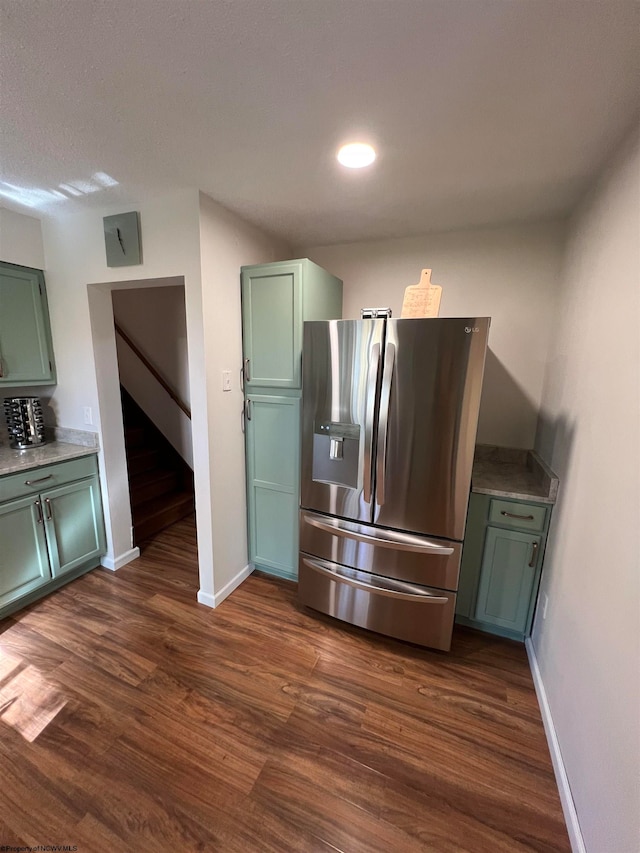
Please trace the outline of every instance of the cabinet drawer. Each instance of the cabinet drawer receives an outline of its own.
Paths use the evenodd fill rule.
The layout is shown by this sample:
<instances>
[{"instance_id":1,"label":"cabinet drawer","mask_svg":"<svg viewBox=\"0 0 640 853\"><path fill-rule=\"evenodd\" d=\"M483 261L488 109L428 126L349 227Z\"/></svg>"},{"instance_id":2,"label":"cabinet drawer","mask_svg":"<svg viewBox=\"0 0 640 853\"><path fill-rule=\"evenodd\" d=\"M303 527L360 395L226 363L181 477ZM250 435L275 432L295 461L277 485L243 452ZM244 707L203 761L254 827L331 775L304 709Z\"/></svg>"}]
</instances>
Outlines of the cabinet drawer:
<instances>
[{"instance_id":1,"label":"cabinet drawer","mask_svg":"<svg viewBox=\"0 0 640 853\"><path fill-rule=\"evenodd\" d=\"M446 651L450 649L454 617L456 596L455 592L420 586L351 569L332 562L300 554L298 596L300 603L341 620L395 638Z\"/></svg>"},{"instance_id":2,"label":"cabinet drawer","mask_svg":"<svg viewBox=\"0 0 640 853\"><path fill-rule=\"evenodd\" d=\"M0 502L37 494L52 488L97 474L97 463L95 455L91 454L80 458L27 470L0 478Z\"/></svg>"},{"instance_id":3,"label":"cabinet drawer","mask_svg":"<svg viewBox=\"0 0 640 853\"><path fill-rule=\"evenodd\" d=\"M491 500L489 515L489 523L521 530L543 531L548 510L546 507L531 504L519 503L506 500Z\"/></svg>"}]
</instances>

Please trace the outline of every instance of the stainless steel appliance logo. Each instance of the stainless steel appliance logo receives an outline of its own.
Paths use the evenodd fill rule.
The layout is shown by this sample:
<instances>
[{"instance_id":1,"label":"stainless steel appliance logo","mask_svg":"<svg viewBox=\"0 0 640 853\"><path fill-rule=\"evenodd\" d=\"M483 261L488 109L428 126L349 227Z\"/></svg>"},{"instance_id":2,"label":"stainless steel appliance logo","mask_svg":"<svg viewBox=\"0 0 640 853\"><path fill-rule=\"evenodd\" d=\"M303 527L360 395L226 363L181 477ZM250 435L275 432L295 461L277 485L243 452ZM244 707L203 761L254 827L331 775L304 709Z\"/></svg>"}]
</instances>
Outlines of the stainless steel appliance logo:
<instances>
[{"instance_id":1,"label":"stainless steel appliance logo","mask_svg":"<svg viewBox=\"0 0 640 853\"><path fill-rule=\"evenodd\" d=\"M470 327L466 326L465 329L465 333L469 334L470 333L476 333L480 331L480 327Z\"/></svg>"}]
</instances>

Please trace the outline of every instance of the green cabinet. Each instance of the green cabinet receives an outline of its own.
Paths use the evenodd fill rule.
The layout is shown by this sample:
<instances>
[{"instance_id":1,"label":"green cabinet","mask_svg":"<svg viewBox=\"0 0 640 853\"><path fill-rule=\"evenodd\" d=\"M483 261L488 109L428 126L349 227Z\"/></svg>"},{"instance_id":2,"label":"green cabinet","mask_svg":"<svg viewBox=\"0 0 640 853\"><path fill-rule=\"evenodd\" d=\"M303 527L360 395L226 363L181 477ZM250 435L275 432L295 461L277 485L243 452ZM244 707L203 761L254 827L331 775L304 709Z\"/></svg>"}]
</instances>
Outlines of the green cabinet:
<instances>
[{"instance_id":1,"label":"green cabinet","mask_svg":"<svg viewBox=\"0 0 640 853\"><path fill-rule=\"evenodd\" d=\"M551 505L504 499L495 499L483 494L471 494L460 576L456 613L457 622L515 639L522 640L529 635L542 568L544 550L551 512Z\"/></svg>"},{"instance_id":2,"label":"green cabinet","mask_svg":"<svg viewBox=\"0 0 640 853\"><path fill-rule=\"evenodd\" d=\"M299 458L295 451L299 442L300 402L299 397L253 395L248 393L246 405L246 431L248 494L248 513L250 561L271 573L291 578L293 567L297 565L298 531Z\"/></svg>"},{"instance_id":3,"label":"green cabinet","mask_svg":"<svg viewBox=\"0 0 640 853\"><path fill-rule=\"evenodd\" d=\"M263 387L301 389L301 365L302 323L306 320L339 319L342 312L342 282L309 260L303 259L241 268L242 288L243 338L245 387L250 390Z\"/></svg>"},{"instance_id":4,"label":"green cabinet","mask_svg":"<svg viewBox=\"0 0 640 853\"><path fill-rule=\"evenodd\" d=\"M97 467L95 457L91 456L0 478L0 542L0 618L85 571L98 565L105 550L105 537Z\"/></svg>"},{"instance_id":5,"label":"green cabinet","mask_svg":"<svg viewBox=\"0 0 640 853\"><path fill-rule=\"evenodd\" d=\"M51 384L55 383L55 372L44 277L41 271L2 262L0 266L0 386L8 387Z\"/></svg>"},{"instance_id":6,"label":"green cabinet","mask_svg":"<svg viewBox=\"0 0 640 853\"><path fill-rule=\"evenodd\" d=\"M42 522L41 507L37 505L33 498L25 498L0 504L0 541L2 545L0 556L0 614L5 606L15 600L21 598L51 580L51 574L47 552L46 539Z\"/></svg>"},{"instance_id":7,"label":"green cabinet","mask_svg":"<svg viewBox=\"0 0 640 853\"><path fill-rule=\"evenodd\" d=\"M297 578L298 544L301 368L302 329L305 320L340 319L342 312L342 282L308 259L298 259L268 264L242 267L241 272L247 492L248 549L250 563L263 571L290 579Z\"/></svg>"}]
</instances>

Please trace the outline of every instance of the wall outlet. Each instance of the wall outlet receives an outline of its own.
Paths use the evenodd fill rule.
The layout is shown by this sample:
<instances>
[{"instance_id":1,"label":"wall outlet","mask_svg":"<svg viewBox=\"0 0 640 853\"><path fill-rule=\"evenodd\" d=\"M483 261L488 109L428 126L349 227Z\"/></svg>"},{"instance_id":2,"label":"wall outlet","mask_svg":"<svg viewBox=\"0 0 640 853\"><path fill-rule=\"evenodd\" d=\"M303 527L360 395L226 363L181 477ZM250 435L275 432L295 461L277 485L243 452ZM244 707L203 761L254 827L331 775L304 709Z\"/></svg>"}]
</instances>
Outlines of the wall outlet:
<instances>
[{"instance_id":1,"label":"wall outlet","mask_svg":"<svg viewBox=\"0 0 640 853\"><path fill-rule=\"evenodd\" d=\"M91 407L84 407L84 423L88 425L92 425L93 424L92 415L92 411Z\"/></svg>"},{"instance_id":2,"label":"wall outlet","mask_svg":"<svg viewBox=\"0 0 640 853\"><path fill-rule=\"evenodd\" d=\"M546 619L548 603L549 599L546 593L543 593L542 600L542 616L543 620Z\"/></svg>"},{"instance_id":3,"label":"wall outlet","mask_svg":"<svg viewBox=\"0 0 640 853\"><path fill-rule=\"evenodd\" d=\"M222 370L222 391L231 391L231 370Z\"/></svg>"}]
</instances>

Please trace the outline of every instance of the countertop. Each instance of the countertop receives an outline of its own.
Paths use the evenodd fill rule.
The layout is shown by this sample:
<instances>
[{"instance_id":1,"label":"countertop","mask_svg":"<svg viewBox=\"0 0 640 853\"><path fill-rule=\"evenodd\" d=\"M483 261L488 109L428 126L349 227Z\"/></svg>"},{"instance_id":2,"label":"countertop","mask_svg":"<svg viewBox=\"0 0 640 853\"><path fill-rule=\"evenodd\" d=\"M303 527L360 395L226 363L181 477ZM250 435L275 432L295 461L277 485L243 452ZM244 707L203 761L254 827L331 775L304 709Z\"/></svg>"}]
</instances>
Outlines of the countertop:
<instances>
[{"instance_id":1,"label":"countertop","mask_svg":"<svg viewBox=\"0 0 640 853\"><path fill-rule=\"evenodd\" d=\"M472 478L472 492L508 498L554 504L557 498L559 479L535 451L496 447L488 445L477 445L475 454Z\"/></svg>"},{"instance_id":2,"label":"countertop","mask_svg":"<svg viewBox=\"0 0 640 853\"><path fill-rule=\"evenodd\" d=\"M96 433L85 432L74 430L57 428L49 433L50 437L45 444L24 450L17 450L10 447L8 443L0 443L0 476L24 471L92 454L99 453L98 438Z\"/></svg>"}]
</instances>

